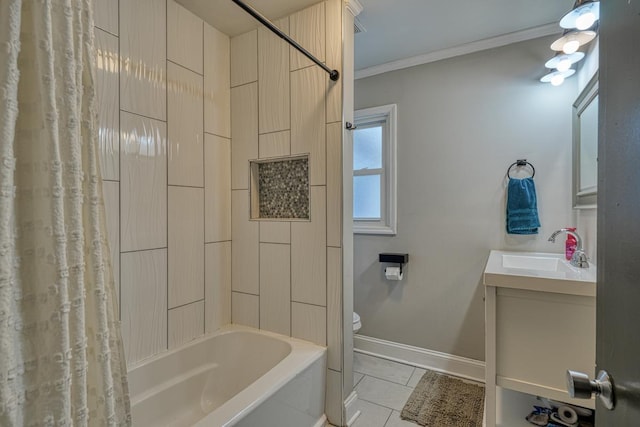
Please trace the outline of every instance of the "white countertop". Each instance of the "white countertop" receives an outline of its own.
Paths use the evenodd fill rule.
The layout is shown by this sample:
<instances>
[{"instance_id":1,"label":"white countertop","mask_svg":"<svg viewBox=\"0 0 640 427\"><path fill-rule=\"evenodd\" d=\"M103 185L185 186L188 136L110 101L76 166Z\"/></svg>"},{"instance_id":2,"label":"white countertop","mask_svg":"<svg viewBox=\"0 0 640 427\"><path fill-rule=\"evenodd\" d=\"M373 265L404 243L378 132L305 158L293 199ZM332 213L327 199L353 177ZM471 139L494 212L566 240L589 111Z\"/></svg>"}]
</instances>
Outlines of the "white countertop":
<instances>
[{"instance_id":1,"label":"white countertop","mask_svg":"<svg viewBox=\"0 0 640 427\"><path fill-rule=\"evenodd\" d=\"M596 265L590 262L589 268L581 268L575 267L565 260L564 254L527 252L502 251L491 250L484 272L483 282L485 286L503 287L574 295L591 296L596 296Z\"/></svg>"}]
</instances>

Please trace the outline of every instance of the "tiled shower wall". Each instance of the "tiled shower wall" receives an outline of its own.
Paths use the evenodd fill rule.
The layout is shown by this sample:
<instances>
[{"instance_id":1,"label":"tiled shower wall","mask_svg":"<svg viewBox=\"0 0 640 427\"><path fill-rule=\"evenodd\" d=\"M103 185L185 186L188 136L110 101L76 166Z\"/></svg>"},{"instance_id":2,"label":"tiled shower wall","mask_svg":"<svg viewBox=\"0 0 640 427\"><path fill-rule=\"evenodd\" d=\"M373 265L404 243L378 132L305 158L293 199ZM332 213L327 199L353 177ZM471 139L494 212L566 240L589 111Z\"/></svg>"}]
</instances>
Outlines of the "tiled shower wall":
<instances>
[{"instance_id":1,"label":"tiled shower wall","mask_svg":"<svg viewBox=\"0 0 640 427\"><path fill-rule=\"evenodd\" d=\"M328 346L327 414L334 424L340 424L342 401L342 252L341 246L342 172L342 81L330 82L328 75L263 27L230 39L171 0L96 0L97 79L101 148L106 211L127 359L131 365L164 350L175 347L230 322L254 326ZM249 160L302 154L310 154L311 221L249 221ZM332 68L342 69L342 1L328 0L280 20L275 23Z\"/></svg>"},{"instance_id":2,"label":"tiled shower wall","mask_svg":"<svg viewBox=\"0 0 640 427\"><path fill-rule=\"evenodd\" d=\"M130 366L143 359L182 344L231 321L231 154L229 38L171 0L95 0L99 133L107 224L120 306L123 338L127 360Z\"/></svg>"},{"instance_id":3,"label":"tiled shower wall","mask_svg":"<svg viewBox=\"0 0 640 427\"><path fill-rule=\"evenodd\" d=\"M342 215L342 81L332 82L324 71L263 27L231 39L232 227L232 321L311 341L328 347L327 396L327 415L333 424L340 424L342 353ZM309 153L310 173L310 221L249 221L249 160L292 155ZM327 0L279 20L274 23L331 68L341 70L342 50L342 1Z\"/></svg>"}]
</instances>

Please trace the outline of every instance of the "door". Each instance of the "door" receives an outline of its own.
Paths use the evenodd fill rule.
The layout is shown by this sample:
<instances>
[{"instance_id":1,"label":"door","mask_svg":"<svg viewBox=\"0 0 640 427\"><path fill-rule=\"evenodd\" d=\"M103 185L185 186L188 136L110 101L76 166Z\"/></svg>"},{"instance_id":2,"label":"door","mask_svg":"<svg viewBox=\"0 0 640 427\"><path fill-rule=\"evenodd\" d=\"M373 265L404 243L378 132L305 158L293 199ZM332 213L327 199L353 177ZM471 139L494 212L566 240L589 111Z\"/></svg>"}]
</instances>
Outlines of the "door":
<instances>
[{"instance_id":1,"label":"door","mask_svg":"<svg viewBox=\"0 0 640 427\"><path fill-rule=\"evenodd\" d=\"M607 370L613 379L616 404L614 411L606 410L598 399L596 413L596 427L620 427L640 425L640 47L640 0L608 0L600 2L601 14L600 25L600 71L598 203L598 253L596 355L597 368Z\"/></svg>"}]
</instances>

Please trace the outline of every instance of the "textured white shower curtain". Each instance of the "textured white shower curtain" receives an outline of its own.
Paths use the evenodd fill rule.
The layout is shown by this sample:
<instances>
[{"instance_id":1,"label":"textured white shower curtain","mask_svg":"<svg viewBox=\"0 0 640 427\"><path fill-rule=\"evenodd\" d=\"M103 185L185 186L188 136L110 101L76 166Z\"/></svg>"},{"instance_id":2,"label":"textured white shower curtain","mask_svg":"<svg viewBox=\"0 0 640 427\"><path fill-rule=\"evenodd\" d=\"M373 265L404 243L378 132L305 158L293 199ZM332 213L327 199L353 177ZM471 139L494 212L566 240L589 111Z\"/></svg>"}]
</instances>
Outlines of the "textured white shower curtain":
<instances>
[{"instance_id":1,"label":"textured white shower curtain","mask_svg":"<svg viewBox=\"0 0 640 427\"><path fill-rule=\"evenodd\" d=\"M95 104L92 0L0 0L0 426L130 425L130 415L125 365L115 302L115 293L105 231L105 219L98 159Z\"/></svg>"}]
</instances>

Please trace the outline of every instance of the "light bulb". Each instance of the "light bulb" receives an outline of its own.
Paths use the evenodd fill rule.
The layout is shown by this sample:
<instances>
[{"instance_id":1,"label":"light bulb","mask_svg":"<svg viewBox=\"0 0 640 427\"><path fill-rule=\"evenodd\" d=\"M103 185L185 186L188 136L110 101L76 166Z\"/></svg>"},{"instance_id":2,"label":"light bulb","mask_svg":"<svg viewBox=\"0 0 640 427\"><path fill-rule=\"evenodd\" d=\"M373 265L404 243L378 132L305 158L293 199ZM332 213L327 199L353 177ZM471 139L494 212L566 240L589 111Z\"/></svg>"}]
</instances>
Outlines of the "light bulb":
<instances>
[{"instance_id":1,"label":"light bulb","mask_svg":"<svg viewBox=\"0 0 640 427\"><path fill-rule=\"evenodd\" d=\"M564 58L559 61L558 62L556 68L559 71L566 71L570 68L572 64L571 60L567 58Z\"/></svg>"},{"instance_id":2,"label":"light bulb","mask_svg":"<svg viewBox=\"0 0 640 427\"><path fill-rule=\"evenodd\" d=\"M577 51L580 46L580 42L576 40L571 40L566 42L563 46L563 52L567 54L571 54Z\"/></svg>"},{"instance_id":3,"label":"light bulb","mask_svg":"<svg viewBox=\"0 0 640 427\"><path fill-rule=\"evenodd\" d=\"M558 86L562 84L566 78L571 76L576 73L574 69L570 69L563 72L558 71L554 71L542 77L540 80L543 83L550 83L554 86Z\"/></svg>"},{"instance_id":4,"label":"light bulb","mask_svg":"<svg viewBox=\"0 0 640 427\"><path fill-rule=\"evenodd\" d=\"M556 86L558 86L562 84L563 83L565 79L563 75L559 74L557 74L552 77L550 81L551 85Z\"/></svg>"},{"instance_id":5,"label":"light bulb","mask_svg":"<svg viewBox=\"0 0 640 427\"><path fill-rule=\"evenodd\" d=\"M576 18L575 25L578 30L585 30L589 28L594 24L596 20L596 16L593 12L589 10L588 12L583 13L578 17Z\"/></svg>"},{"instance_id":6,"label":"light bulb","mask_svg":"<svg viewBox=\"0 0 640 427\"><path fill-rule=\"evenodd\" d=\"M576 0L576 4L580 3L580 6L578 6L566 14L560 21L560 27L567 29L572 29L576 28L579 30L585 30L593 26L599 18L600 12L600 0Z\"/></svg>"}]
</instances>

